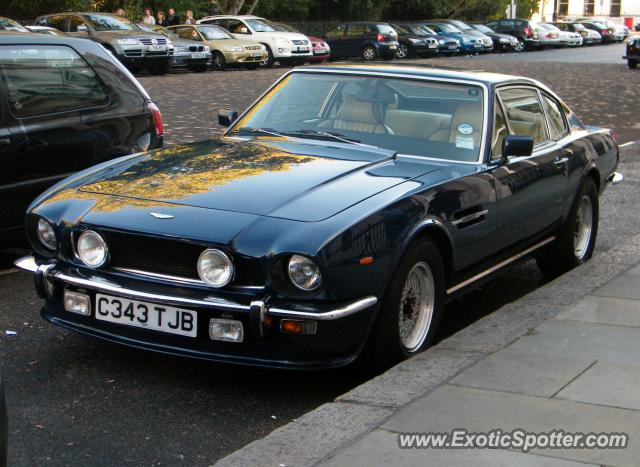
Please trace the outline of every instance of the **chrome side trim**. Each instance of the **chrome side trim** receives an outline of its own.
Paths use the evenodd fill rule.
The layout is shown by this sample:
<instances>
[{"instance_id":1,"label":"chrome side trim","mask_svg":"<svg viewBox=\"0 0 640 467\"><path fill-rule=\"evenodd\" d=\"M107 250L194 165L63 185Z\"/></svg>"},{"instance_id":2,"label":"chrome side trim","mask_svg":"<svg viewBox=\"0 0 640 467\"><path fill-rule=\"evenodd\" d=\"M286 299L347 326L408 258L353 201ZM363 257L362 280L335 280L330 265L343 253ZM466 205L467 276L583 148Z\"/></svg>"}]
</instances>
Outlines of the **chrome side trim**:
<instances>
[{"instance_id":1,"label":"chrome side trim","mask_svg":"<svg viewBox=\"0 0 640 467\"><path fill-rule=\"evenodd\" d=\"M490 274L515 261L548 244L555 240L556 236L547 239L509 258L486 270L454 286L446 290L446 294L451 294Z\"/></svg>"},{"instance_id":2,"label":"chrome side trim","mask_svg":"<svg viewBox=\"0 0 640 467\"><path fill-rule=\"evenodd\" d=\"M112 270L116 271L141 277L156 278L183 284L192 284L206 287L210 287L201 280L188 278L179 276L167 275L129 268L112 267ZM265 286L250 286L232 285L227 288L234 290L238 290L259 291L264 290Z\"/></svg>"},{"instance_id":3,"label":"chrome side trim","mask_svg":"<svg viewBox=\"0 0 640 467\"><path fill-rule=\"evenodd\" d=\"M323 312L309 312L283 309L274 307L267 310L267 315L278 317L300 318L324 321L327 320L333 320L347 317L372 306L376 304L378 300L373 296L368 296L343 307L329 311Z\"/></svg>"},{"instance_id":4,"label":"chrome side trim","mask_svg":"<svg viewBox=\"0 0 640 467\"><path fill-rule=\"evenodd\" d=\"M487 215L489 211L487 210L482 210L484 211L475 212L456 220L451 222L452 225L456 226L460 224L463 224L482 217Z\"/></svg>"},{"instance_id":5,"label":"chrome side trim","mask_svg":"<svg viewBox=\"0 0 640 467\"><path fill-rule=\"evenodd\" d=\"M624 175L618 172L614 172L605 180L613 185L616 185L620 183L624 180Z\"/></svg>"}]
</instances>

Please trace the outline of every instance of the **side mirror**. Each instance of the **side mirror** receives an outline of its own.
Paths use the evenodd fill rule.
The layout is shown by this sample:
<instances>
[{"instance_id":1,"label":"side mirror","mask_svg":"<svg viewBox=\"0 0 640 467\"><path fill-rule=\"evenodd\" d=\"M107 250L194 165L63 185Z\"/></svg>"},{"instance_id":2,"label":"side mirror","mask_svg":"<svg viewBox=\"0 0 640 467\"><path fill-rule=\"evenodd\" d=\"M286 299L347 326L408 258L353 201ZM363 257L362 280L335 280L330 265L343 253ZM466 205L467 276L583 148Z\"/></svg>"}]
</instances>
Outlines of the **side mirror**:
<instances>
[{"instance_id":1,"label":"side mirror","mask_svg":"<svg viewBox=\"0 0 640 467\"><path fill-rule=\"evenodd\" d=\"M533 151L533 137L528 136L507 135L503 141L502 155L502 159L506 160L511 157L527 157L531 155Z\"/></svg>"},{"instance_id":2,"label":"side mirror","mask_svg":"<svg viewBox=\"0 0 640 467\"><path fill-rule=\"evenodd\" d=\"M223 126L228 127L232 125L236 121L238 117L238 112L233 110L220 109L218 112L218 123Z\"/></svg>"}]
</instances>

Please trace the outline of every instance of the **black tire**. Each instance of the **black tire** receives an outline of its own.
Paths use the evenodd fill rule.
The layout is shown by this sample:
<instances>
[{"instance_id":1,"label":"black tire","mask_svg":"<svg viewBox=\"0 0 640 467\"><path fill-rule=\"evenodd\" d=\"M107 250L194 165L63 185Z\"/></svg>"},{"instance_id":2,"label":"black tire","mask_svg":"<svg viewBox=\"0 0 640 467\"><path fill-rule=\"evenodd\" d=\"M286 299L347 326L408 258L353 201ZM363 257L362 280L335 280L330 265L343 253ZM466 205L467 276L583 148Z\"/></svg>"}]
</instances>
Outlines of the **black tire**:
<instances>
[{"instance_id":1,"label":"black tire","mask_svg":"<svg viewBox=\"0 0 640 467\"><path fill-rule=\"evenodd\" d=\"M628 68L631 69L636 69L638 64L638 60L636 59L628 59Z\"/></svg>"},{"instance_id":2,"label":"black tire","mask_svg":"<svg viewBox=\"0 0 640 467\"><path fill-rule=\"evenodd\" d=\"M446 288L445 271L443 260L437 245L431 239L425 239L410 246L398 265L384 297L370 336L367 345L366 356L370 359L369 363L378 368L384 368L411 357L425 349L432 344L441 321L444 308ZM429 267L433 281L433 305L431 318L423 340L418 339L416 346L410 349L404 344L400 332L400 314L405 309L401 304L404 286L409 274L417 268L422 268L425 263ZM411 298L406 298L405 304L411 303Z\"/></svg>"},{"instance_id":3,"label":"black tire","mask_svg":"<svg viewBox=\"0 0 640 467\"><path fill-rule=\"evenodd\" d=\"M373 61L377 59L378 55L377 51L374 46L369 45L367 45L362 48L361 53L361 58L365 61Z\"/></svg>"},{"instance_id":4,"label":"black tire","mask_svg":"<svg viewBox=\"0 0 640 467\"><path fill-rule=\"evenodd\" d=\"M147 65L146 68L149 73L153 75L164 75L168 73L170 69L170 65L169 60L165 62L160 64Z\"/></svg>"},{"instance_id":5,"label":"black tire","mask_svg":"<svg viewBox=\"0 0 640 467\"><path fill-rule=\"evenodd\" d=\"M575 198L568 217L561 229L557 239L538 254L536 258L538 266L542 273L549 277L555 277L589 260L593 253L597 236L599 217L599 200L597 187L593 179L589 177L584 182ZM592 225L587 242L583 243L584 247L580 248L580 235L576 240L576 232L581 226L581 211L585 197L590 204L592 219Z\"/></svg>"},{"instance_id":6,"label":"black tire","mask_svg":"<svg viewBox=\"0 0 640 467\"><path fill-rule=\"evenodd\" d=\"M225 70L227 65L226 60L224 56L221 52L217 51L214 51L212 57L212 67L214 70L221 71Z\"/></svg>"},{"instance_id":7,"label":"black tire","mask_svg":"<svg viewBox=\"0 0 640 467\"><path fill-rule=\"evenodd\" d=\"M260 65L264 68L272 68L275 62L275 60L272 52L270 47L266 45L265 45L268 55L268 59Z\"/></svg>"}]
</instances>

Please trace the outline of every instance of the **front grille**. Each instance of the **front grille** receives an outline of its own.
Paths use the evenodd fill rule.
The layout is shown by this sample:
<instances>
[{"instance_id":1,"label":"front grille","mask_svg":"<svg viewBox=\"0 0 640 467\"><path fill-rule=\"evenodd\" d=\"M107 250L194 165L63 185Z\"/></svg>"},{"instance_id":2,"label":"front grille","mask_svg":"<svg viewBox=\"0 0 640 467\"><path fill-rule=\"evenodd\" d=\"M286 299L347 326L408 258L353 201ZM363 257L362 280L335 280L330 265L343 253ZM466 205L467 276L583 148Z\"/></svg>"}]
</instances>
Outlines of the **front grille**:
<instances>
[{"instance_id":1,"label":"front grille","mask_svg":"<svg viewBox=\"0 0 640 467\"><path fill-rule=\"evenodd\" d=\"M142 50L140 49L125 49L124 52L125 56L130 57L141 57L142 55Z\"/></svg>"},{"instance_id":2,"label":"front grille","mask_svg":"<svg viewBox=\"0 0 640 467\"><path fill-rule=\"evenodd\" d=\"M295 45L306 45L309 43L305 40L292 40L291 42Z\"/></svg>"},{"instance_id":3,"label":"front grille","mask_svg":"<svg viewBox=\"0 0 640 467\"><path fill-rule=\"evenodd\" d=\"M149 45L153 44L162 45L166 44L166 39L164 38L151 39L149 38L143 38L139 39L141 43L145 45Z\"/></svg>"},{"instance_id":4,"label":"front grille","mask_svg":"<svg viewBox=\"0 0 640 467\"><path fill-rule=\"evenodd\" d=\"M262 50L262 46L260 45L256 45L258 46L245 46L245 50L252 51L258 50Z\"/></svg>"},{"instance_id":5,"label":"front grille","mask_svg":"<svg viewBox=\"0 0 640 467\"><path fill-rule=\"evenodd\" d=\"M105 239L109 247L110 253L110 260L109 264L110 268L129 269L156 274L199 280L197 269L197 261L199 256L206 247L182 241L115 232L104 232ZM235 278L231 285L240 286L264 286L264 275L261 265L258 260L237 255L231 255L235 266Z\"/></svg>"}]
</instances>

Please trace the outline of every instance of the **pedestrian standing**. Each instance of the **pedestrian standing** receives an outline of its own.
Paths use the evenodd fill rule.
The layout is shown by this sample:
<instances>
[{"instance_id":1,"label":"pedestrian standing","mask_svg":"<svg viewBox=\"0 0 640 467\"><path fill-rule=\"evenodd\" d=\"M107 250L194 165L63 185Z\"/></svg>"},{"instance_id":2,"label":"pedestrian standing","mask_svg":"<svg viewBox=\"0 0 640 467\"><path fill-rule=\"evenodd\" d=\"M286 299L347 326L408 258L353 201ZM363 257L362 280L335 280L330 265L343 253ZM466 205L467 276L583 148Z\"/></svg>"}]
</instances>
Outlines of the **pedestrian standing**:
<instances>
[{"instance_id":1,"label":"pedestrian standing","mask_svg":"<svg viewBox=\"0 0 640 467\"><path fill-rule=\"evenodd\" d=\"M154 25L157 23L156 22L153 16L152 11L150 8L145 8L144 12L143 23L146 24L150 25Z\"/></svg>"},{"instance_id":2,"label":"pedestrian standing","mask_svg":"<svg viewBox=\"0 0 640 467\"><path fill-rule=\"evenodd\" d=\"M194 19L192 10L187 10L186 13L186 19L184 23L185 24L195 25L196 24L196 20Z\"/></svg>"},{"instance_id":3,"label":"pedestrian standing","mask_svg":"<svg viewBox=\"0 0 640 467\"><path fill-rule=\"evenodd\" d=\"M156 17L157 15L156 24L166 27L168 24L168 22L163 11L158 11Z\"/></svg>"},{"instance_id":4,"label":"pedestrian standing","mask_svg":"<svg viewBox=\"0 0 640 467\"><path fill-rule=\"evenodd\" d=\"M167 21L169 26L173 25L177 25L181 24L179 15L177 15L174 8L169 8L168 11Z\"/></svg>"}]
</instances>

